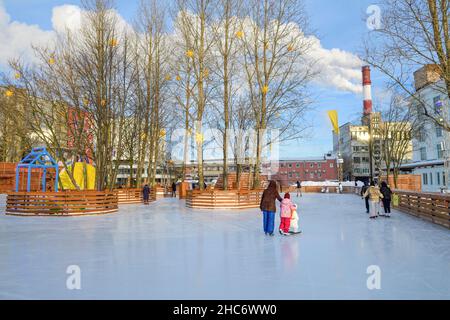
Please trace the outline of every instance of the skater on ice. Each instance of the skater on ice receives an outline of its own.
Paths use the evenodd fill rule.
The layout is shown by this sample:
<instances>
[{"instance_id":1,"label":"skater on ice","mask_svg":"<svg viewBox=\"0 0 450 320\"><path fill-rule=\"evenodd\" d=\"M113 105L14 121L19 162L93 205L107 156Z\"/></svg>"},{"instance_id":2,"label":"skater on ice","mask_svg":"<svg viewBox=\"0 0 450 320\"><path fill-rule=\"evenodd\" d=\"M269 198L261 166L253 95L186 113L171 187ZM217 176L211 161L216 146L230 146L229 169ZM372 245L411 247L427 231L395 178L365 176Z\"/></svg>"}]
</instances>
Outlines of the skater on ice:
<instances>
[{"instance_id":1,"label":"skater on ice","mask_svg":"<svg viewBox=\"0 0 450 320\"><path fill-rule=\"evenodd\" d=\"M280 234L284 235L288 235L291 233L289 233L293 212L297 209L297 205L290 200L290 195L289 193L285 193L284 198L281 203L280 206L280 225L279 230Z\"/></svg>"},{"instance_id":2,"label":"skater on ice","mask_svg":"<svg viewBox=\"0 0 450 320\"><path fill-rule=\"evenodd\" d=\"M390 217L391 209L390 211L391 201L392 192L391 190L387 184L387 183L383 181L381 184L381 188L380 191L383 196L382 203L383 201L384 213L385 211L384 216L386 217Z\"/></svg>"},{"instance_id":3,"label":"skater on ice","mask_svg":"<svg viewBox=\"0 0 450 320\"><path fill-rule=\"evenodd\" d=\"M302 194L301 187L302 189L301 183L302 182L298 181L296 183L297 193L297 197L302 196Z\"/></svg>"},{"instance_id":4,"label":"skater on ice","mask_svg":"<svg viewBox=\"0 0 450 320\"><path fill-rule=\"evenodd\" d=\"M367 182L364 182L364 184L362 188L361 189L361 197L365 200L366 212L368 214L370 209L369 204L369 196L364 196L368 188Z\"/></svg>"},{"instance_id":5,"label":"skater on ice","mask_svg":"<svg viewBox=\"0 0 450 320\"><path fill-rule=\"evenodd\" d=\"M143 198L144 204L148 205L149 203L150 188L149 187L147 183L143 188L142 192L143 194Z\"/></svg>"},{"instance_id":6,"label":"skater on ice","mask_svg":"<svg viewBox=\"0 0 450 320\"><path fill-rule=\"evenodd\" d=\"M379 210L380 206L380 201L383 197L383 194L379 191L381 190L377 187L373 181L372 181L369 188L368 188L364 194L364 197L369 197L370 205L370 218L373 219L378 217Z\"/></svg>"},{"instance_id":7,"label":"skater on ice","mask_svg":"<svg viewBox=\"0 0 450 320\"><path fill-rule=\"evenodd\" d=\"M171 189L172 187L172 197L176 197L177 186L175 180L172 184Z\"/></svg>"},{"instance_id":8,"label":"skater on ice","mask_svg":"<svg viewBox=\"0 0 450 320\"><path fill-rule=\"evenodd\" d=\"M263 226L265 234L268 235L273 236L275 220L276 206L275 201L277 200L281 202L283 200L279 194L277 189L277 185L275 181L271 180L267 188L263 193L260 204L260 208L263 214Z\"/></svg>"}]
</instances>

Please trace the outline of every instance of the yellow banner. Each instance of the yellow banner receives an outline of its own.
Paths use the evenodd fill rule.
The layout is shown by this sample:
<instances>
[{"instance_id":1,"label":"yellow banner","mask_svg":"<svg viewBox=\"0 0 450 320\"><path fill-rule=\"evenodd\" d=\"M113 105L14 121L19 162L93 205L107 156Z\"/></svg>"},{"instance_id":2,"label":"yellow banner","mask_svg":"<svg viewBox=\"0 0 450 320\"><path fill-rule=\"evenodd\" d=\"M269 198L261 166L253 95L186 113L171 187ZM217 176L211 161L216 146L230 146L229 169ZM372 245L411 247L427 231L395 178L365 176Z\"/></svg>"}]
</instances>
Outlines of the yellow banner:
<instances>
[{"instance_id":1,"label":"yellow banner","mask_svg":"<svg viewBox=\"0 0 450 320\"><path fill-rule=\"evenodd\" d=\"M339 134L339 127L338 118L338 114L336 110L328 110L327 113L330 119L331 123L333 127L334 132L337 134Z\"/></svg>"}]
</instances>

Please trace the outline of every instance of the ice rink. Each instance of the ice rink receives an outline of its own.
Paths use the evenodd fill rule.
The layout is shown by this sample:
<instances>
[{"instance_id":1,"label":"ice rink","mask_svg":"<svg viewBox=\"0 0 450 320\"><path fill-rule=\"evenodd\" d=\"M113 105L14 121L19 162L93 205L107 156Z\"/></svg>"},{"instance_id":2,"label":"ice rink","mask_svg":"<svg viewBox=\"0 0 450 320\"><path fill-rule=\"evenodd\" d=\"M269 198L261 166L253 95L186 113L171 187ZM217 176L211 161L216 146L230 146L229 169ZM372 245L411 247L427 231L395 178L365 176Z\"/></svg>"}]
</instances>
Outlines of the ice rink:
<instances>
[{"instance_id":1,"label":"ice rink","mask_svg":"<svg viewBox=\"0 0 450 320\"><path fill-rule=\"evenodd\" d=\"M103 216L52 218L38 217L32 218L4 216L5 196L0 195L0 298L5 299L450 299L450 230L405 214L394 212L392 218L369 219L362 200L354 195L320 194L308 194L301 198L293 198L300 206L300 223L303 235L266 237L262 231L262 219L259 210L233 211L203 211L186 209L182 200L164 199L148 205L127 205L120 208L119 213ZM67 267L75 264L81 269L81 290L67 290ZM381 274L381 289L369 290L367 286L367 268L372 265L380 266Z\"/></svg>"}]
</instances>

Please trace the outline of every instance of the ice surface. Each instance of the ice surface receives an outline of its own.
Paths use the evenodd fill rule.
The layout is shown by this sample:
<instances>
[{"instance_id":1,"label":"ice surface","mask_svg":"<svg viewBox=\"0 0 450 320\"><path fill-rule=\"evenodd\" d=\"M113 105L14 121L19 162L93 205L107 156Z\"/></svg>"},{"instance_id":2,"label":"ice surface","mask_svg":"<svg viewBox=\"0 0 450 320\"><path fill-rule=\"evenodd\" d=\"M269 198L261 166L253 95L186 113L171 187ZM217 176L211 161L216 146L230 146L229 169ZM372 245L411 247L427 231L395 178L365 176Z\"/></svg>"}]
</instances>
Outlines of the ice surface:
<instances>
[{"instance_id":1,"label":"ice surface","mask_svg":"<svg viewBox=\"0 0 450 320\"><path fill-rule=\"evenodd\" d=\"M261 215L258 210L234 211L204 211L185 208L184 202L174 199L163 199L149 205L132 205L122 206L119 213L102 216L55 218L35 217L31 218L0 215L0 298L5 299L268 299L450 299L450 230L405 214L394 212L391 219L370 220L366 214L363 201L355 195L323 194L307 194L302 198L293 198L299 205L301 235L266 237L262 231ZM81 290L67 290L66 285L68 265L78 265L81 269ZM381 290L368 290L366 283L368 276L366 272L369 265L378 265L381 269ZM0 212L4 211L5 196L0 196Z\"/></svg>"}]
</instances>

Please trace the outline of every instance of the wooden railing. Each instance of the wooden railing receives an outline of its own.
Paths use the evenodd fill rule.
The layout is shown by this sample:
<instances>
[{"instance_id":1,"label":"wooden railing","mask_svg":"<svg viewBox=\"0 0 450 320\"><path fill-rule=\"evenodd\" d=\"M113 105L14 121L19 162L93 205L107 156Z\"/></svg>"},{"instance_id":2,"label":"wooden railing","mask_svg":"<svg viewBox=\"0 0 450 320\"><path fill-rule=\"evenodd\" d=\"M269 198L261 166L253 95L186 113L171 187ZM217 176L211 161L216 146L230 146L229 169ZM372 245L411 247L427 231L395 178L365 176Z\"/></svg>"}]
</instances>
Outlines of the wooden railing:
<instances>
[{"instance_id":1,"label":"wooden railing","mask_svg":"<svg viewBox=\"0 0 450 320\"><path fill-rule=\"evenodd\" d=\"M142 188L129 188L125 189L118 189L114 190L117 191L118 195L118 200L119 204L131 204L142 203L143 201L143 197ZM155 188L150 188L150 202L155 201L156 197Z\"/></svg>"},{"instance_id":2,"label":"wooden railing","mask_svg":"<svg viewBox=\"0 0 450 320\"><path fill-rule=\"evenodd\" d=\"M328 187L328 193L337 193L337 186L302 186L301 191L305 193L321 193L323 188L325 191ZM288 192L293 193L297 192L297 188L295 186L291 186L287 187L288 186L284 186L281 188L281 192ZM355 193L355 187L353 186L343 186L343 193Z\"/></svg>"},{"instance_id":3,"label":"wooden railing","mask_svg":"<svg viewBox=\"0 0 450 320\"><path fill-rule=\"evenodd\" d=\"M394 190L394 193L398 195L399 199L396 209L433 222L450 228L450 195L427 193L420 193Z\"/></svg>"},{"instance_id":4,"label":"wooden railing","mask_svg":"<svg viewBox=\"0 0 450 320\"><path fill-rule=\"evenodd\" d=\"M257 208L259 207L263 190L229 190L225 191L221 190L208 190L204 191L194 190L189 190L186 199L186 206L190 208L205 209L240 209Z\"/></svg>"},{"instance_id":5,"label":"wooden railing","mask_svg":"<svg viewBox=\"0 0 450 320\"><path fill-rule=\"evenodd\" d=\"M6 214L10 215L31 216L74 216L110 213L118 211L118 195L117 191L65 191L63 192L12 192L7 194Z\"/></svg>"}]
</instances>

